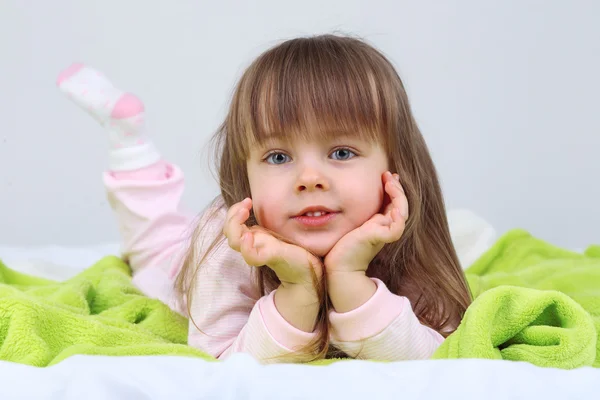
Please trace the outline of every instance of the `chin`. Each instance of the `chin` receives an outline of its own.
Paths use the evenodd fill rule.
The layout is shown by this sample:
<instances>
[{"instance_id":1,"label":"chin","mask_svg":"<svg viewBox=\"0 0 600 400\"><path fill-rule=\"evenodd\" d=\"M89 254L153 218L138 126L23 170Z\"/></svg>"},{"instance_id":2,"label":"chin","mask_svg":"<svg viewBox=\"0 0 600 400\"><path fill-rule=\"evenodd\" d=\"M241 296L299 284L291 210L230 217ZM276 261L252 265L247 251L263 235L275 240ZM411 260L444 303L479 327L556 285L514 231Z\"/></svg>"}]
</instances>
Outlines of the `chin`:
<instances>
[{"instance_id":1,"label":"chin","mask_svg":"<svg viewBox=\"0 0 600 400\"><path fill-rule=\"evenodd\" d=\"M333 247L333 245L325 244L326 245L321 244L319 245L310 245L302 246L306 249L315 255L322 258L326 256Z\"/></svg>"},{"instance_id":2,"label":"chin","mask_svg":"<svg viewBox=\"0 0 600 400\"><path fill-rule=\"evenodd\" d=\"M305 249L318 257L324 258L331 250L339 240L341 236L330 234L332 233L320 234L308 234L310 235L304 234L300 235L290 235L290 241L295 244Z\"/></svg>"}]
</instances>

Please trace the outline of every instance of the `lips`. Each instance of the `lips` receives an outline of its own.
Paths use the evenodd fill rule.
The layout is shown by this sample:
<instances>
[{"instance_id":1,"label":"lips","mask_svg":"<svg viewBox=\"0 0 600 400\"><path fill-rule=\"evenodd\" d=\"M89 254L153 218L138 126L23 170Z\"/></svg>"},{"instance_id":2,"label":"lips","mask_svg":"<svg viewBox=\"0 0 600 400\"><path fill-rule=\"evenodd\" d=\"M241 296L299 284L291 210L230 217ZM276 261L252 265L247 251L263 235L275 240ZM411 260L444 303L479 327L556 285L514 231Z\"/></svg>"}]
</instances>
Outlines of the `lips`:
<instances>
[{"instance_id":1,"label":"lips","mask_svg":"<svg viewBox=\"0 0 600 400\"><path fill-rule=\"evenodd\" d=\"M307 207L302 210L297 214L296 213L295 217L307 216L312 217L317 217L325 215L331 213L335 213L336 211L327 207L323 206L310 206L312 207Z\"/></svg>"},{"instance_id":2,"label":"lips","mask_svg":"<svg viewBox=\"0 0 600 400\"><path fill-rule=\"evenodd\" d=\"M308 229L313 228L320 228L324 227L330 223L334 219L335 219L339 212L323 206L311 206L313 207L308 207L300 211L296 216L292 217L296 222L300 224L304 227Z\"/></svg>"}]
</instances>

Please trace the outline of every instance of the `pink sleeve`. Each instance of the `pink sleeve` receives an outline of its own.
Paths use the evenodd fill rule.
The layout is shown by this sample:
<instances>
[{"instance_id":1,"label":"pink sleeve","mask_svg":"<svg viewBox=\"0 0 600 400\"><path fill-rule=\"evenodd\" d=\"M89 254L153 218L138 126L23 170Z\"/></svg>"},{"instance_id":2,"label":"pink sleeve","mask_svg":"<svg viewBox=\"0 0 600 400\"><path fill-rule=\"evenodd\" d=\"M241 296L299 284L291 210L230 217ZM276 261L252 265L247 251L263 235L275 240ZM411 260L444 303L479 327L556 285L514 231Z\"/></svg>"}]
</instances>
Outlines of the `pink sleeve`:
<instances>
[{"instance_id":1,"label":"pink sleeve","mask_svg":"<svg viewBox=\"0 0 600 400\"><path fill-rule=\"evenodd\" d=\"M373 279L377 286L376 292L365 304L354 310L344 313L330 312L330 320L332 331L332 343L341 350L354 358L390 361L428 359L445 339L439 333L421 324L414 313L408 298L392 294L381 280Z\"/></svg>"},{"instance_id":2,"label":"pink sleeve","mask_svg":"<svg viewBox=\"0 0 600 400\"><path fill-rule=\"evenodd\" d=\"M252 273L253 269L245 263L240 254L223 243L201 267L196 276L196 283L191 302L188 344L201 349L218 358L225 358L233 352L248 352L258 360L266 363L279 356L288 355L309 343L317 334L301 331L289 324L277 311L273 298L275 291L261 298ZM221 224L225 217L224 209L219 220L205 232L211 237L221 232Z\"/></svg>"}]
</instances>

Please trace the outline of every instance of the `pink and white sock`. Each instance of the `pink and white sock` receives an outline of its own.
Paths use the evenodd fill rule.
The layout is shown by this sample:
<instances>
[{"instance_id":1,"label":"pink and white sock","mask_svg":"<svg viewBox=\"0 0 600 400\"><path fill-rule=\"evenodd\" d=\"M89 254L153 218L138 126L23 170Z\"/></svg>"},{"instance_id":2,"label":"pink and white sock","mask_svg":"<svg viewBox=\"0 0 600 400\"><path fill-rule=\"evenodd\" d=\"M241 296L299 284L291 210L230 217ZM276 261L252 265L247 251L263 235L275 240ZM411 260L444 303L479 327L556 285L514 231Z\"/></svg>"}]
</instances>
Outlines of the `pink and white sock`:
<instances>
[{"instance_id":1,"label":"pink and white sock","mask_svg":"<svg viewBox=\"0 0 600 400\"><path fill-rule=\"evenodd\" d=\"M71 65L60 73L57 79L57 85L61 91L76 104L85 110L91 115L103 126L107 128L109 135L109 169L113 171L128 171L143 168L159 161L161 157L153 144L147 137L145 133L145 119L144 106L140 99L131 93L127 93L117 88L100 72L88 66L76 63Z\"/></svg>"}]
</instances>

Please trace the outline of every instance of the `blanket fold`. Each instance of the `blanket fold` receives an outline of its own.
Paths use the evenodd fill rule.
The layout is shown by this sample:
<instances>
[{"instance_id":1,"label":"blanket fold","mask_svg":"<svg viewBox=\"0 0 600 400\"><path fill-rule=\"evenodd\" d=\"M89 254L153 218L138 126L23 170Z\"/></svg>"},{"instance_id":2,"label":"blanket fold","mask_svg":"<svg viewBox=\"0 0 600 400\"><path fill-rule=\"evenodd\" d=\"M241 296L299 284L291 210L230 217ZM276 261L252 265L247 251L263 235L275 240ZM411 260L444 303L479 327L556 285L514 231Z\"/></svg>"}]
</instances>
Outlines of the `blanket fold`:
<instances>
[{"instance_id":1,"label":"blanket fold","mask_svg":"<svg viewBox=\"0 0 600 400\"><path fill-rule=\"evenodd\" d=\"M600 367L600 342L597 337L600 332L600 252L598 246L592 246L583 254L566 251L540 240L521 230L513 230L505 235L487 252L465 272L473 294L474 300L464 316L458 328L438 349L432 358L476 358L501 359L529 362L539 366L569 369L585 366Z\"/></svg>"},{"instance_id":2,"label":"blanket fold","mask_svg":"<svg viewBox=\"0 0 600 400\"><path fill-rule=\"evenodd\" d=\"M174 312L158 300L145 297L131 282L129 267L117 257L109 256L66 282L55 282L19 273L0 263L0 359L36 366L49 366L75 354L120 355L185 355L213 359L204 353L186 345L187 339L187 319Z\"/></svg>"}]
</instances>

